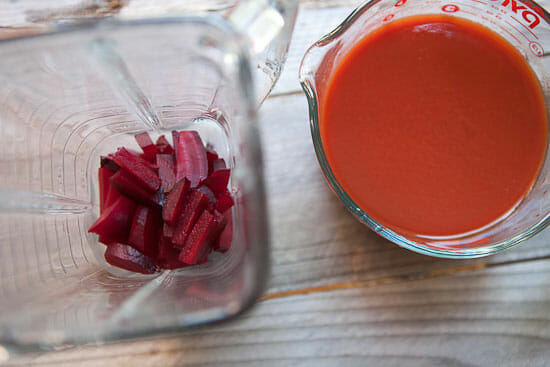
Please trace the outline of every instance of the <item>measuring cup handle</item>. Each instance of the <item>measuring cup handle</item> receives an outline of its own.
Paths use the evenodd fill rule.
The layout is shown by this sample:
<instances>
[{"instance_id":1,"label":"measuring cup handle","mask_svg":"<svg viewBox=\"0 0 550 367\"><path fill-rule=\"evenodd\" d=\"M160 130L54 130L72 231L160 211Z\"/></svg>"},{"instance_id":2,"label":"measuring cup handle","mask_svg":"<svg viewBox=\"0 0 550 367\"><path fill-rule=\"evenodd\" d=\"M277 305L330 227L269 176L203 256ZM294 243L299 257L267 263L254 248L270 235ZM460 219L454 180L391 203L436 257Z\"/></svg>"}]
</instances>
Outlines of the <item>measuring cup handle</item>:
<instances>
[{"instance_id":1,"label":"measuring cup handle","mask_svg":"<svg viewBox=\"0 0 550 367\"><path fill-rule=\"evenodd\" d=\"M283 65L286 59L288 49L298 10L298 0L241 0L228 18L233 26L248 40L250 48L252 69L254 74L254 80L258 105L262 103L271 90L281 74Z\"/></svg>"}]
</instances>

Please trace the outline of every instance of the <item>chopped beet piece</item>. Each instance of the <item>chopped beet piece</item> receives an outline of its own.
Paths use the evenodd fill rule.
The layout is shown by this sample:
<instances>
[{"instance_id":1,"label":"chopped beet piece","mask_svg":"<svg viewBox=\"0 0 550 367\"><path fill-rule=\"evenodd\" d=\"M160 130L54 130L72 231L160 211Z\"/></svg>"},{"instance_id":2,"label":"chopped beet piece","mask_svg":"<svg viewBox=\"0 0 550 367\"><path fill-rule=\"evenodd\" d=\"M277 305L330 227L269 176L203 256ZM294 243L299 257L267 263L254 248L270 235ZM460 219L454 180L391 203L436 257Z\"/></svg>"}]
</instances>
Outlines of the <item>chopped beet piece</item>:
<instances>
[{"instance_id":1,"label":"chopped beet piece","mask_svg":"<svg viewBox=\"0 0 550 367\"><path fill-rule=\"evenodd\" d=\"M112 184L111 180L109 180L109 184L110 188L108 191L105 203L104 209L112 205L119 198L123 196Z\"/></svg>"},{"instance_id":2,"label":"chopped beet piece","mask_svg":"<svg viewBox=\"0 0 550 367\"><path fill-rule=\"evenodd\" d=\"M165 193L170 192L175 184L176 180L175 173L175 161L173 155L169 154L157 154L156 159L156 163L158 167L159 176L162 182L162 186Z\"/></svg>"},{"instance_id":3,"label":"chopped beet piece","mask_svg":"<svg viewBox=\"0 0 550 367\"><path fill-rule=\"evenodd\" d=\"M223 195L227 190L227 186L229 181L230 173L230 169L221 169L214 172L202 182L210 188L216 197Z\"/></svg>"},{"instance_id":4,"label":"chopped beet piece","mask_svg":"<svg viewBox=\"0 0 550 367\"><path fill-rule=\"evenodd\" d=\"M163 195L161 190L154 193L150 193L137 183L133 176L128 173L124 170L120 170L110 178L112 186L116 188L121 193L143 204L151 206L161 206L163 201Z\"/></svg>"},{"instance_id":5,"label":"chopped beet piece","mask_svg":"<svg viewBox=\"0 0 550 367\"><path fill-rule=\"evenodd\" d=\"M162 217L164 221L170 224L175 224L184 205L185 197L191 183L185 178L177 183L167 197L166 202L163 208L162 213Z\"/></svg>"},{"instance_id":6,"label":"chopped beet piece","mask_svg":"<svg viewBox=\"0 0 550 367\"><path fill-rule=\"evenodd\" d=\"M155 163L149 161L144 158L143 155L134 150L126 149L128 153L130 153L137 161L141 163L145 166L150 170L156 174L158 173L158 168ZM114 154L110 154L108 157L112 159L116 153Z\"/></svg>"},{"instance_id":7,"label":"chopped beet piece","mask_svg":"<svg viewBox=\"0 0 550 367\"><path fill-rule=\"evenodd\" d=\"M100 212L103 212L111 187L109 179L114 173L114 172L105 167L100 167L98 171L99 196Z\"/></svg>"},{"instance_id":8,"label":"chopped beet piece","mask_svg":"<svg viewBox=\"0 0 550 367\"><path fill-rule=\"evenodd\" d=\"M212 151L211 147L208 147L206 150L207 157L208 161L213 161L219 158L218 154L213 150Z\"/></svg>"},{"instance_id":9,"label":"chopped beet piece","mask_svg":"<svg viewBox=\"0 0 550 367\"><path fill-rule=\"evenodd\" d=\"M128 245L129 245L146 255L153 258L156 256L159 237L158 236L161 221L160 220L160 214L153 209L143 206L138 206L134 215L128 239Z\"/></svg>"},{"instance_id":10,"label":"chopped beet piece","mask_svg":"<svg viewBox=\"0 0 550 367\"><path fill-rule=\"evenodd\" d=\"M173 144L174 153L177 158L178 150L178 142L179 132L178 132L174 130L174 131L171 132L172 136Z\"/></svg>"},{"instance_id":11,"label":"chopped beet piece","mask_svg":"<svg viewBox=\"0 0 550 367\"><path fill-rule=\"evenodd\" d=\"M207 150L206 153L208 164L208 175L209 175L214 171L213 166L213 162L219 158L216 152L215 152L211 150Z\"/></svg>"},{"instance_id":12,"label":"chopped beet piece","mask_svg":"<svg viewBox=\"0 0 550 367\"><path fill-rule=\"evenodd\" d=\"M214 160L212 163L212 172L214 172L218 170L225 169L227 168L225 161L222 159L221 158Z\"/></svg>"},{"instance_id":13,"label":"chopped beet piece","mask_svg":"<svg viewBox=\"0 0 550 367\"><path fill-rule=\"evenodd\" d=\"M164 135L160 136L154 144L148 133L137 134L135 138L144 153L140 153L121 147L117 152L101 158L101 165L98 171L100 216L88 231L99 235L99 241L107 245L105 257L109 264L132 271L149 274L160 269L178 269L186 266L207 263L210 251L224 252L230 249L233 232L231 207L235 204L228 188L230 173L225 162L211 147L205 148L197 131L172 131L173 147Z\"/></svg>"},{"instance_id":14,"label":"chopped beet piece","mask_svg":"<svg viewBox=\"0 0 550 367\"><path fill-rule=\"evenodd\" d=\"M226 189L222 195L218 196L218 197L215 204L214 205L215 209L221 213L224 213L234 205L234 201L230 192Z\"/></svg>"},{"instance_id":15,"label":"chopped beet piece","mask_svg":"<svg viewBox=\"0 0 550 367\"><path fill-rule=\"evenodd\" d=\"M159 153L162 154L173 154L174 152L173 148L172 147L164 135L162 135L157 139L156 143L156 147Z\"/></svg>"},{"instance_id":16,"label":"chopped beet piece","mask_svg":"<svg viewBox=\"0 0 550 367\"><path fill-rule=\"evenodd\" d=\"M206 151L200 137L196 131L181 131L179 133L176 151L176 179L180 180L185 177L191 182L191 187L196 187L201 181L207 177L208 173L208 164L206 156Z\"/></svg>"},{"instance_id":17,"label":"chopped beet piece","mask_svg":"<svg viewBox=\"0 0 550 367\"><path fill-rule=\"evenodd\" d=\"M184 204L184 206L179 217L177 224L172 240L175 246L180 247L184 245L186 238L191 231L196 221L207 206L209 201L206 195L196 190L192 190Z\"/></svg>"},{"instance_id":18,"label":"chopped beet piece","mask_svg":"<svg viewBox=\"0 0 550 367\"><path fill-rule=\"evenodd\" d=\"M172 238L175 230L175 227L165 222L164 221L163 228L163 236L170 238Z\"/></svg>"},{"instance_id":19,"label":"chopped beet piece","mask_svg":"<svg viewBox=\"0 0 550 367\"><path fill-rule=\"evenodd\" d=\"M207 186L203 184L202 184L196 189L206 195L208 198L210 203L213 204L216 202L216 198L212 190Z\"/></svg>"},{"instance_id":20,"label":"chopped beet piece","mask_svg":"<svg viewBox=\"0 0 550 367\"><path fill-rule=\"evenodd\" d=\"M105 156L101 156L100 159L100 166L103 167L104 167L113 172L114 172L118 171L120 167L114 162L110 156L106 157Z\"/></svg>"},{"instance_id":21,"label":"chopped beet piece","mask_svg":"<svg viewBox=\"0 0 550 367\"><path fill-rule=\"evenodd\" d=\"M105 236L99 236L98 241L99 242L107 246L111 245L112 243L116 243L116 241L108 240L110 239L103 237Z\"/></svg>"},{"instance_id":22,"label":"chopped beet piece","mask_svg":"<svg viewBox=\"0 0 550 367\"><path fill-rule=\"evenodd\" d=\"M106 208L96 221L87 232L95 233L99 235L105 243L108 242L120 242L124 243L127 241L131 223L136 207L135 203L131 200L123 196L121 196L110 206Z\"/></svg>"},{"instance_id":23,"label":"chopped beet piece","mask_svg":"<svg viewBox=\"0 0 550 367\"><path fill-rule=\"evenodd\" d=\"M214 246L214 250L221 252L226 252L230 247L232 242L233 234L233 217L231 212L226 212L224 215L227 221L225 225Z\"/></svg>"},{"instance_id":24,"label":"chopped beet piece","mask_svg":"<svg viewBox=\"0 0 550 367\"><path fill-rule=\"evenodd\" d=\"M135 272L146 274L151 274L157 271L157 268L152 260L137 250L131 247L121 243L112 243L107 248L105 254L105 258L108 263L114 266Z\"/></svg>"},{"instance_id":25,"label":"chopped beet piece","mask_svg":"<svg viewBox=\"0 0 550 367\"><path fill-rule=\"evenodd\" d=\"M155 174L158 175L158 166L154 163L147 160L142 157L142 155L134 155L134 156L136 159L137 160L145 166Z\"/></svg>"},{"instance_id":26,"label":"chopped beet piece","mask_svg":"<svg viewBox=\"0 0 550 367\"><path fill-rule=\"evenodd\" d=\"M193 227L185 242L185 244L180 253L179 260L190 265L196 264L202 260L209 252L213 243L217 238L220 232L223 219L223 216L204 210L201 215Z\"/></svg>"},{"instance_id":27,"label":"chopped beet piece","mask_svg":"<svg viewBox=\"0 0 550 367\"><path fill-rule=\"evenodd\" d=\"M165 269L176 269L188 266L188 265L180 261L179 261L178 257L181 250L174 248L169 238L162 237L159 244L159 248L157 257L157 261L160 266Z\"/></svg>"},{"instance_id":28,"label":"chopped beet piece","mask_svg":"<svg viewBox=\"0 0 550 367\"><path fill-rule=\"evenodd\" d=\"M119 148L116 154L113 155L113 159L120 167L126 169L139 183L139 184L152 193L156 192L159 188L161 184L160 178L155 175L150 169L127 150L124 148Z\"/></svg>"},{"instance_id":29,"label":"chopped beet piece","mask_svg":"<svg viewBox=\"0 0 550 367\"><path fill-rule=\"evenodd\" d=\"M143 132L135 136L136 141L143 151L143 155L146 160L153 162L158 151L156 146L147 132Z\"/></svg>"}]
</instances>

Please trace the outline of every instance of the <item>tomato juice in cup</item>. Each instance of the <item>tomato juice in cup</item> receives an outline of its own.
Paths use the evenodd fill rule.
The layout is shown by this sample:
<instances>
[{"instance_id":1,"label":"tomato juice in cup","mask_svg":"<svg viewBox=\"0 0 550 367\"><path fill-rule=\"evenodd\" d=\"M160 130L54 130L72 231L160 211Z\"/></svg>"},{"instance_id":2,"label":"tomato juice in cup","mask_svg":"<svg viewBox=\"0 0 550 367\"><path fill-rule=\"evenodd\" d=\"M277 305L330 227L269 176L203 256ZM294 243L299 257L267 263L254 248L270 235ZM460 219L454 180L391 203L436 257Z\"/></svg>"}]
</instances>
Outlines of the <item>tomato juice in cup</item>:
<instances>
[{"instance_id":1,"label":"tomato juice in cup","mask_svg":"<svg viewBox=\"0 0 550 367\"><path fill-rule=\"evenodd\" d=\"M465 0L461 2L429 1L382 1L369 2L356 10L341 26L311 47L302 62L301 81L309 100L313 140L321 166L333 190L358 218L380 234L398 244L419 252L443 257L476 257L490 254L520 242L545 227L550 205L546 199L548 127L545 78L548 67L544 51L549 28L545 11L533 4L514 3L513 7L498 1Z\"/></svg>"}]
</instances>

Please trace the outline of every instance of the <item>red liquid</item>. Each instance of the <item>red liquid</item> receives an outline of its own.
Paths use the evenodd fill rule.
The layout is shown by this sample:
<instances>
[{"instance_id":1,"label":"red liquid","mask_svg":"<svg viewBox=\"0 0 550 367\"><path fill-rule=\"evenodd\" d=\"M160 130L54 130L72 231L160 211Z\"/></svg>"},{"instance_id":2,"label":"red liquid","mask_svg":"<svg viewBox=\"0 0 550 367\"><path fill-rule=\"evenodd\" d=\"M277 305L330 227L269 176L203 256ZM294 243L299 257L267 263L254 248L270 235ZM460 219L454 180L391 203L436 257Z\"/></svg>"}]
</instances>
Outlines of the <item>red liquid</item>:
<instances>
[{"instance_id":1,"label":"red liquid","mask_svg":"<svg viewBox=\"0 0 550 367\"><path fill-rule=\"evenodd\" d=\"M547 121L542 91L534 73L516 50L497 34L471 22L450 17L433 15L412 17L395 21L370 34L356 44L337 67L330 79L324 97L320 102L320 133L327 159L337 180L352 199L368 214L385 226L407 233L428 236L449 236L476 230L497 220L511 210L528 192L536 179L544 158L547 138Z\"/></svg>"}]
</instances>

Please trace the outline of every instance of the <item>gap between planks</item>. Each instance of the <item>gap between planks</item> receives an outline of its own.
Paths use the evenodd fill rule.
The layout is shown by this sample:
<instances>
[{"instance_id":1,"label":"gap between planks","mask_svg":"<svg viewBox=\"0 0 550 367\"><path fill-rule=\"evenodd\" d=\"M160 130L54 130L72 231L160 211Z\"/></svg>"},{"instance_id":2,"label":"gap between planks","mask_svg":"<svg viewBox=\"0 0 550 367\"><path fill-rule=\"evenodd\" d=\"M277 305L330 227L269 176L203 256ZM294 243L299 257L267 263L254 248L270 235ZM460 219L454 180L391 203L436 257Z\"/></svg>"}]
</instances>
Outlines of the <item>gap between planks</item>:
<instances>
[{"instance_id":1,"label":"gap between planks","mask_svg":"<svg viewBox=\"0 0 550 367\"><path fill-rule=\"evenodd\" d=\"M444 276L486 269L520 263L550 259L550 255L545 256L514 260L510 260L492 263L486 263L470 264L431 270L424 272L417 272L409 274L400 275L362 281L356 281L344 282L320 286L301 288L291 290L269 293L261 297L259 301L265 301L270 299L274 299L306 294L326 292L345 289L356 288L369 288L384 285Z\"/></svg>"}]
</instances>

